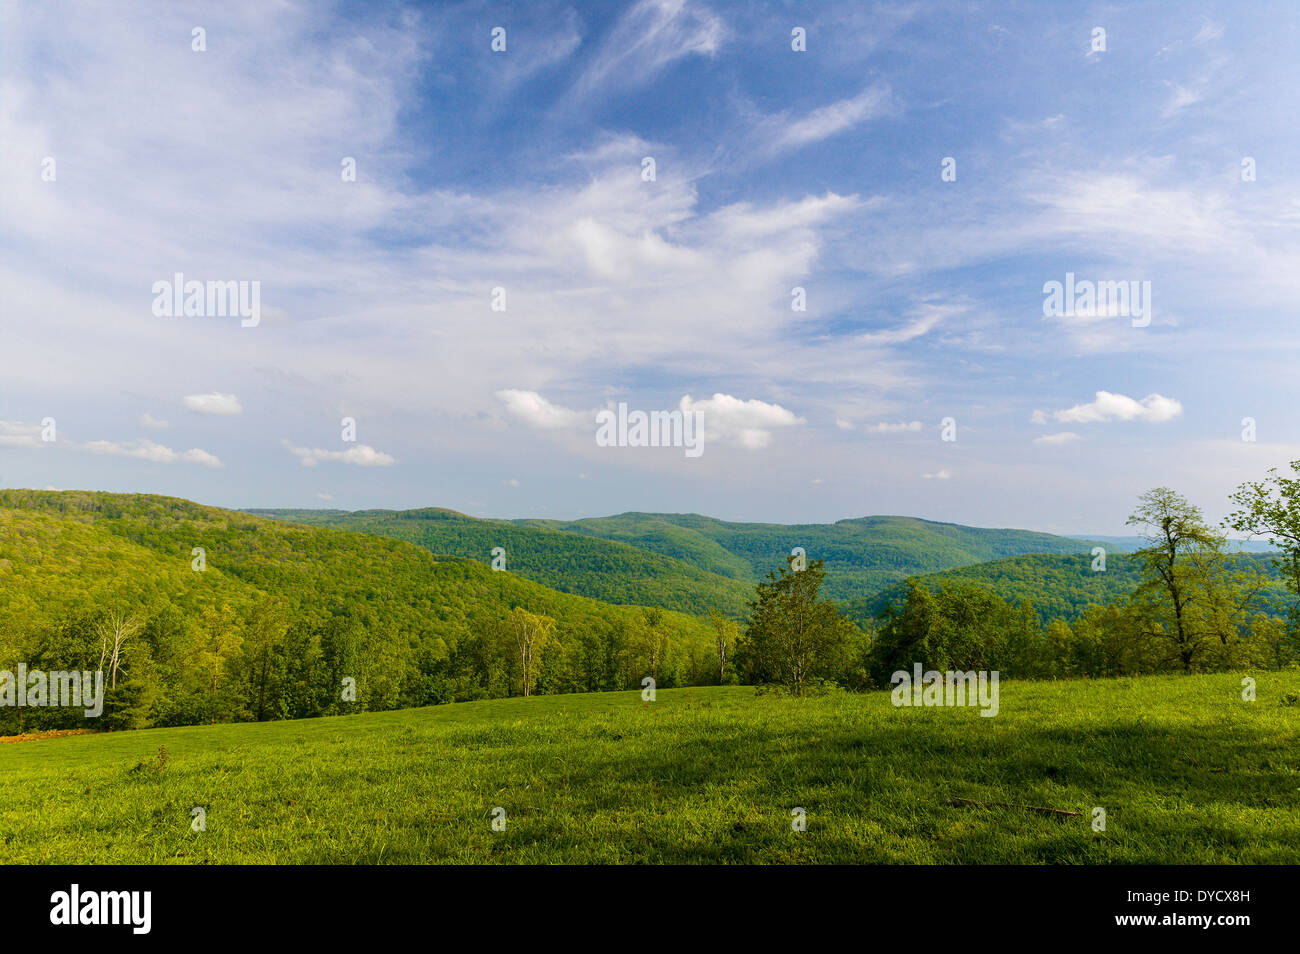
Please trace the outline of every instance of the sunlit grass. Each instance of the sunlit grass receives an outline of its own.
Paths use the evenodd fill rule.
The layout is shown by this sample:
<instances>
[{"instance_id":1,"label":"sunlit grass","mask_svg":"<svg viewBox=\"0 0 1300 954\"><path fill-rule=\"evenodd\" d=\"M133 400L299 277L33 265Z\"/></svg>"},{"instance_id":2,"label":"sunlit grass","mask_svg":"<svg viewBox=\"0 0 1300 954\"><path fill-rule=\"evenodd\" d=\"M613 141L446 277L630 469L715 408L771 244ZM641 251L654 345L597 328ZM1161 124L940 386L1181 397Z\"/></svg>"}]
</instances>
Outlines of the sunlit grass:
<instances>
[{"instance_id":1,"label":"sunlit grass","mask_svg":"<svg viewBox=\"0 0 1300 954\"><path fill-rule=\"evenodd\" d=\"M540 697L291 722L195 727L75 736L0 746L0 848L5 863L868 862L941 863L1300 863L1300 708L1284 699L1300 690L1300 673L1258 674L1258 701L1242 702L1240 674L1061 683L1002 683L1000 715L981 719L977 709L893 708L887 692L794 699L738 687L661 690L652 704L635 692ZM1017 808L954 807L950 797L1079 811L1082 817L1047 817ZM191 831L191 808L205 807L207 831ZM1106 831L1093 831L1090 813L1098 805L1106 810ZM791 809L806 809L807 831L791 830ZM506 831L492 830L492 809L506 809Z\"/></svg>"}]
</instances>

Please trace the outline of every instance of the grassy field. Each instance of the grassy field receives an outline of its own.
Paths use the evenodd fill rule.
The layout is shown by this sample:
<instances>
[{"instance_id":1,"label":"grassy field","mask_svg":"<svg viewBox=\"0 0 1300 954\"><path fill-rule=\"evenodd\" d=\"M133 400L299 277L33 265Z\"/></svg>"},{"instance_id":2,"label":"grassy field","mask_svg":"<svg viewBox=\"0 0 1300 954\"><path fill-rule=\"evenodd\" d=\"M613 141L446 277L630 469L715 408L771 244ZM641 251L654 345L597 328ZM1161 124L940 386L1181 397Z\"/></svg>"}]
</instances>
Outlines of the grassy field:
<instances>
[{"instance_id":1,"label":"grassy field","mask_svg":"<svg viewBox=\"0 0 1300 954\"><path fill-rule=\"evenodd\" d=\"M1242 702L1239 675L1165 677L1051 684L1003 683L999 716L981 719L977 709L894 709L886 693L793 699L736 687L661 690L652 704L633 692L540 697L311 720L84 735L0 746L0 858L7 863L124 863L749 862L772 863L1300 863L1300 674L1258 674L1258 701ZM951 797L1079 811L1084 817L1044 816L1015 807L954 807ZM191 831L191 808L206 808L206 832ZM496 805L506 809L507 830L494 832L490 814ZM792 831L791 808L806 809L807 831ZM1092 807L1106 808L1106 831L1092 831Z\"/></svg>"}]
</instances>

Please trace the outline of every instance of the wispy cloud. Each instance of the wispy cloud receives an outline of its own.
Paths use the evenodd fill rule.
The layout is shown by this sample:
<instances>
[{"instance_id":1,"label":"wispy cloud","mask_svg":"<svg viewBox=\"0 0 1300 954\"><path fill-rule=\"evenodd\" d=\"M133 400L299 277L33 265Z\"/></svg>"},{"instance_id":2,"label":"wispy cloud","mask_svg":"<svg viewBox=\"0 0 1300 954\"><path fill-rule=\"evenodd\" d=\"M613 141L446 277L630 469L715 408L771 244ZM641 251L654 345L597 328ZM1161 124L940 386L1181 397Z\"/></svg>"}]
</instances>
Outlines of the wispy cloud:
<instances>
[{"instance_id":1,"label":"wispy cloud","mask_svg":"<svg viewBox=\"0 0 1300 954\"><path fill-rule=\"evenodd\" d=\"M889 113L892 107L890 88L885 85L880 84L867 87L855 96L820 107L803 117L793 118L786 114L769 118L765 124L768 130L770 151L779 152L794 149L827 139L862 123Z\"/></svg>"},{"instance_id":2,"label":"wispy cloud","mask_svg":"<svg viewBox=\"0 0 1300 954\"><path fill-rule=\"evenodd\" d=\"M717 52L727 34L723 20L702 5L684 0L640 0L626 12L605 38L594 59L574 85L573 96L583 99L599 90L603 92L648 84L667 66L685 57L696 55L708 56Z\"/></svg>"},{"instance_id":3,"label":"wispy cloud","mask_svg":"<svg viewBox=\"0 0 1300 954\"><path fill-rule=\"evenodd\" d=\"M334 462L363 467L386 467L395 465L398 461L390 455L363 444L357 444L341 451L302 447L285 440L283 444L299 461L305 467L314 467L323 462Z\"/></svg>"},{"instance_id":4,"label":"wispy cloud","mask_svg":"<svg viewBox=\"0 0 1300 954\"><path fill-rule=\"evenodd\" d=\"M171 464L180 462L193 463L215 469L223 466L221 461L214 455L201 449L195 448L180 452L146 439L129 442L117 442L101 440L69 445L75 449L91 453L130 458L156 463Z\"/></svg>"}]
</instances>

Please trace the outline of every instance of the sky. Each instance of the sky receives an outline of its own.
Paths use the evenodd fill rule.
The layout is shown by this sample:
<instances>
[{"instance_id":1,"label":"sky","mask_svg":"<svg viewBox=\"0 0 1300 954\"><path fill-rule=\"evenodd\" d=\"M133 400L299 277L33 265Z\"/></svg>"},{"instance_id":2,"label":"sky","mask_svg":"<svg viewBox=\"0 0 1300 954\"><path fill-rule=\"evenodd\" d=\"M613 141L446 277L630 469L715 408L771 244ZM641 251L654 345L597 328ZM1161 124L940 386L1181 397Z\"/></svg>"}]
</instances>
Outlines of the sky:
<instances>
[{"instance_id":1,"label":"sky","mask_svg":"<svg viewBox=\"0 0 1300 954\"><path fill-rule=\"evenodd\" d=\"M163 493L222 507L450 508L478 516L570 519L631 511L698 512L730 520L801 524L880 514L1064 533L1120 534L1140 492L1166 484L1219 520L1232 488L1300 457L1296 366L1300 351L1300 9L1293 3L735 3L651 0L622 3L313 4L257 1L201 5L4 3L0 23L0 486ZM624 405L631 412L684 410L703 421L701 453L598 441L597 414ZM156 289L179 273L187 281L244 283L256 316L167 313ZM1049 287L1119 281L1144 295L1124 307L1049 308Z\"/></svg>"}]
</instances>

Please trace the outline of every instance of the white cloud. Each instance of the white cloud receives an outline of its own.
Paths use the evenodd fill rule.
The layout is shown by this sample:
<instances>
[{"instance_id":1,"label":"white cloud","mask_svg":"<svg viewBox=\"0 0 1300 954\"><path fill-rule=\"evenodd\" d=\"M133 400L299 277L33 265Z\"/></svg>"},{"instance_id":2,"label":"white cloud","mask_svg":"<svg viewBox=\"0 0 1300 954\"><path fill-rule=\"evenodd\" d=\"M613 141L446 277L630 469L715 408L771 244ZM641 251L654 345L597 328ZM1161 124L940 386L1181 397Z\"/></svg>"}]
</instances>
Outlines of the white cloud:
<instances>
[{"instance_id":1,"label":"white cloud","mask_svg":"<svg viewBox=\"0 0 1300 954\"><path fill-rule=\"evenodd\" d=\"M942 469L934 473L926 473L921 476L925 479L935 479L946 480L951 478L951 472L947 469Z\"/></svg>"},{"instance_id":2,"label":"white cloud","mask_svg":"<svg viewBox=\"0 0 1300 954\"><path fill-rule=\"evenodd\" d=\"M197 463L212 468L219 468L223 466L220 460L215 456L201 449L196 448L185 451L180 457L187 462Z\"/></svg>"},{"instance_id":3,"label":"white cloud","mask_svg":"<svg viewBox=\"0 0 1300 954\"><path fill-rule=\"evenodd\" d=\"M31 447L39 447L48 443L41 440L42 425L35 423L30 424L16 421L0 421L0 446Z\"/></svg>"},{"instance_id":4,"label":"white cloud","mask_svg":"<svg viewBox=\"0 0 1300 954\"><path fill-rule=\"evenodd\" d=\"M139 422L141 426L157 429L166 428L169 426L169 422L165 420L154 418L150 413L146 412L140 415Z\"/></svg>"},{"instance_id":5,"label":"white cloud","mask_svg":"<svg viewBox=\"0 0 1300 954\"><path fill-rule=\"evenodd\" d=\"M236 395L212 392L205 394L188 395L183 398L183 403L186 408L199 413L215 415L237 415L242 413L243 409Z\"/></svg>"},{"instance_id":6,"label":"white cloud","mask_svg":"<svg viewBox=\"0 0 1300 954\"><path fill-rule=\"evenodd\" d=\"M607 93L613 88L627 88L647 84L664 68L675 61L690 55L712 55L719 49L726 32L723 21L699 4L682 0L642 0L625 13L610 32L591 64L575 85L574 95L581 97L596 91Z\"/></svg>"},{"instance_id":7,"label":"white cloud","mask_svg":"<svg viewBox=\"0 0 1300 954\"><path fill-rule=\"evenodd\" d=\"M925 335L941 322L950 317L965 310L961 306L926 304L912 320L897 328L864 333L858 336L859 341L867 345L886 345L902 343Z\"/></svg>"},{"instance_id":8,"label":"white cloud","mask_svg":"<svg viewBox=\"0 0 1300 954\"><path fill-rule=\"evenodd\" d=\"M703 428L706 439L730 442L751 450L762 449L770 443L773 430L805 423L804 419L779 405L766 403L755 399L743 400L727 394L715 393L712 398L694 401L689 394L682 397L679 406L684 413L698 410L703 413Z\"/></svg>"},{"instance_id":9,"label":"white cloud","mask_svg":"<svg viewBox=\"0 0 1300 954\"><path fill-rule=\"evenodd\" d=\"M1181 415L1184 408L1178 400L1153 393L1139 400L1099 389L1093 402L1077 405L1068 409L1055 412L1054 416L1058 421L1077 423L1093 423L1113 420L1158 423L1166 422Z\"/></svg>"},{"instance_id":10,"label":"white cloud","mask_svg":"<svg viewBox=\"0 0 1300 954\"><path fill-rule=\"evenodd\" d=\"M594 415L573 410L552 403L535 391L512 389L496 391L495 396L505 404L508 412L512 415L533 427L540 429L569 429L587 425L594 425Z\"/></svg>"},{"instance_id":11,"label":"white cloud","mask_svg":"<svg viewBox=\"0 0 1300 954\"><path fill-rule=\"evenodd\" d=\"M773 117L768 121L774 132L770 148L777 151L799 147L812 142L820 141L887 112L890 107L890 92L887 86L875 85L865 89L856 96L818 108L802 119L792 120L785 116Z\"/></svg>"},{"instance_id":12,"label":"white cloud","mask_svg":"<svg viewBox=\"0 0 1300 954\"><path fill-rule=\"evenodd\" d=\"M296 457L303 466L312 467L323 461L335 462L364 467L383 467L396 465L397 461L390 455L363 444L357 444L343 451L335 451L297 446L285 439L282 444Z\"/></svg>"},{"instance_id":13,"label":"white cloud","mask_svg":"<svg viewBox=\"0 0 1300 954\"><path fill-rule=\"evenodd\" d=\"M1062 432L1053 433L1034 438L1034 443L1039 443L1053 445L1059 445L1071 442L1080 439L1080 435L1073 432L1066 431Z\"/></svg>"},{"instance_id":14,"label":"white cloud","mask_svg":"<svg viewBox=\"0 0 1300 954\"><path fill-rule=\"evenodd\" d=\"M923 424L919 421L912 421L910 422L899 422L895 423L881 422L869 426L865 429L871 433L882 434L890 434L912 432L920 432Z\"/></svg>"},{"instance_id":15,"label":"white cloud","mask_svg":"<svg viewBox=\"0 0 1300 954\"><path fill-rule=\"evenodd\" d=\"M214 455L197 447L180 453L168 447L146 439L129 442L117 442L102 440L70 445L76 449L91 453L125 457L156 463L172 464L178 462L196 463L209 468L222 468L222 462Z\"/></svg>"}]
</instances>

